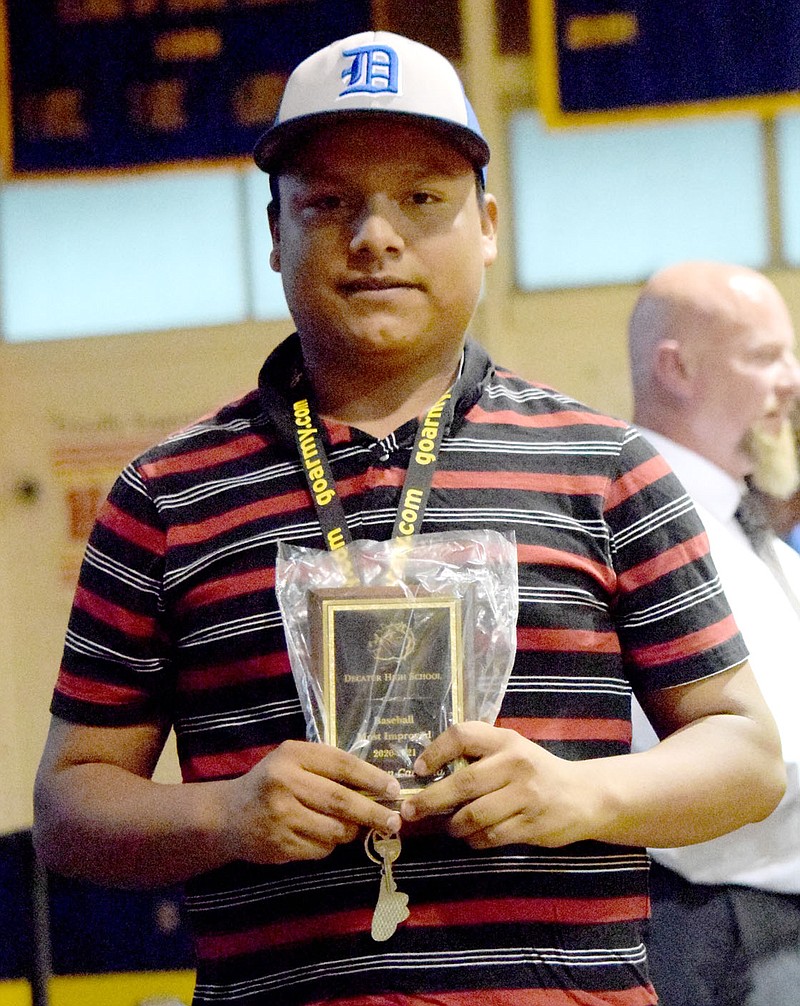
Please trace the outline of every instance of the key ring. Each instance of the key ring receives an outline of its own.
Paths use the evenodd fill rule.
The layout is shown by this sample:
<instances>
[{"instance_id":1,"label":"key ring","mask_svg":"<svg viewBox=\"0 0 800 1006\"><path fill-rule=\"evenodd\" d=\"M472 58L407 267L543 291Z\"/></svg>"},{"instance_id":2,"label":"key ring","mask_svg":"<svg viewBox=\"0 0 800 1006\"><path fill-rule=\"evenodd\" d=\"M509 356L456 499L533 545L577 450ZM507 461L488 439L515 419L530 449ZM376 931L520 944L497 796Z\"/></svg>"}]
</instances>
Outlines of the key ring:
<instances>
[{"instance_id":1,"label":"key ring","mask_svg":"<svg viewBox=\"0 0 800 1006\"><path fill-rule=\"evenodd\" d=\"M375 863L382 866L385 862L385 856L377 852L376 845L378 841L388 842L394 839L397 843L398 853L392 857L392 861L398 858L399 854L400 842L399 837L395 834L384 835L377 830L373 828L366 835L364 841L364 846L367 857Z\"/></svg>"},{"instance_id":2,"label":"key ring","mask_svg":"<svg viewBox=\"0 0 800 1006\"><path fill-rule=\"evenodd\" d=\"M370 843L374 844L378 832L373 828L366 834L364 841L364 846L366 854L370 860L377 864L381 865L384 859L377 857L370 847Z\"/></svg>"}]
</instances>

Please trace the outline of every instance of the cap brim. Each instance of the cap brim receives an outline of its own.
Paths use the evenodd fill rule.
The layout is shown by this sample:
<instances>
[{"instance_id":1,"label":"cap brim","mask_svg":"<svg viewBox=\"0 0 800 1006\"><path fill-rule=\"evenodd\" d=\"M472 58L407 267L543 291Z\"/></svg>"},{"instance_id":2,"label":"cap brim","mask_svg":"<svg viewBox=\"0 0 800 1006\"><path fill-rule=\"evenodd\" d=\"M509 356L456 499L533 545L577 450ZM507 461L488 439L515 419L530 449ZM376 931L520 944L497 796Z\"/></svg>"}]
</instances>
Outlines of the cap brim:
<instances>
[{"instance_id":1,"label":"cap brim","mask_svg":"<svg viewBox=\"0 0 800 1006\"><path fill-rule=\"evenodd\" d=\"M271 127L257 142L253 152L255 163L264 172L275 174L285 162L307 139L309 134L317 130L344 121L379 119L384 121L388 115L401 120L411 121L428 130L456 148L476 169L483 169L488 163L490 155L488 143L470 129L453 122L409 112L380 110L356 109L349 111L343 111L316 113L298 117Z\"/></svg>"}]
</instances>

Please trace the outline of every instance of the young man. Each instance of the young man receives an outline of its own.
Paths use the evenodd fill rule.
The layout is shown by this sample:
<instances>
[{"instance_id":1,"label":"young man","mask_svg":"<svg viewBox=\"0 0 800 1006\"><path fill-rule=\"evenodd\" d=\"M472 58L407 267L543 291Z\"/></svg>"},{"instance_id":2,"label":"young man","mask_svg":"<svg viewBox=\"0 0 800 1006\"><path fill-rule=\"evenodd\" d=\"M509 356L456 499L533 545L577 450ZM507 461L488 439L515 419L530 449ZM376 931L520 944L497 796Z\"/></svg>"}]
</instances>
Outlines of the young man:
<instances>
[{"instance_id":1,"label":"young man","mask_svg":"<svg viewBox=\"0 0 800 1006\"><path fill-rule=\"evenodd\" d=\"M800 752L800 684L796 670L800 639L800 557L762 524L749 541L741 501L748 498L746 478L776 496L788 496L797 486L796 447L789 417L800 393L800 366L794 352L795 336L789 311L776 287L764 276L748 268L716 262L681 262L657 272L644 286L630 321L629 335L636 424L668 461L690 494L704 523L721 581L749 649L752 668L780 728L789 785L779 808L763 821L697 846L653 850L653 920L649 949L653 975L664 1006L763 1006L793 1001L800 981Z\"/></svg>"},{"instance_id":2,"label":"young man","mask_svg":"<svg viewBox=\"0 0 800 1006\"><path fill-rule=\"evenodd\" d=\"M122 474L98 520L87 552L53 705L54 721L37 784L36 842L50 867L108 883L143 885L186 879L199 957L196 1003L466 1004L654 1003L639 929L648 912L646 845L700 841L770 813L785 788L775 728L747 668L745 650L714 577L702 528L663 461L626 425L496 369L466 332L496 247L497 204L482 186L489 153L453 68L433 50L388 33L367 33L336 42L299 65L288 82L277 123L256 146L256 161L271 177L272 268L280 270L297 330L264 364L257 392L147 453ZM470 764L391 808L398 781L343 751L303 741L305 730L273 591L277 541L324 547L325 491L333 483L352 537L389 539L421 418L450 390L452 398L419 531L492 528L517 534L520 582L518 655L499 722L459 724L432 741L415 768L422 777L462 755ZM411 915L386 944L369 936L379 882L360 841L368 828L404 839L394 878L410 899ZM292 402L307 391L331 481L309 486L300 463ZM647 754L629 754L631 689L635 689L666 739ZM185 786L159 786L148 780L169 727L175 726Z\"/></svg>"}]
</instances>

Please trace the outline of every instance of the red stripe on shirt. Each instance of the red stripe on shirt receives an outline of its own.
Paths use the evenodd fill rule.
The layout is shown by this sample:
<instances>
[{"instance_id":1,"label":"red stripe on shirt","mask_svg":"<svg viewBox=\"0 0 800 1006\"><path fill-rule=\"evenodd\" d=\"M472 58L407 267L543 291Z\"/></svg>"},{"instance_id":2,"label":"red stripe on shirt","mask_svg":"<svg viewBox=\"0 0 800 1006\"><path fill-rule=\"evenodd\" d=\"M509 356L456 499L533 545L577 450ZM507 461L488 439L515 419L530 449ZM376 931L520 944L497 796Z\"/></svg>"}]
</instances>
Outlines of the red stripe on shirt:
<instances>
[{"instance_id":1,"label":"red stripe on shirt","mask_svg":"<svg viewBox=\"0 0 800 1006\"><path fill-rule=\"evenodd\" d=\"M277 496L271 496L227 511L212 518L192 524L180 525L171 530L169 538L171 546L201 543L229 531L260 519L278 515L282 516L306 509L309 505L310 497L308 491L304 489Z\"/></svg>"},{"instance_id":2,"label":"red stripe on shirt","mask_svg":"<svg viewBox=\"0 0 800 1006\"><path fill-rule=\"evenodd\" d=\"M471 422L480 423L503 424L520 428L556 428L574 426L606 426L623 429L627 424L621 420L592 413L577 411L565 411L547 414L522 415L512 410L488 411L477 405L467 412L466 418Z\"/></svg>"},{"instance_id":3,"label":"red stripe on shirt","mask_svg":"<svg viewBox=\"0 0 800 1006\"><path fill-rule=\"evenodd\" d=\"M617 579L612 569L602 563L593 561L587 557L544 546L519 543L517 547L518 562L533 564L564 567L586 573L599 583L610 593L614 592Z\"/></svg>"},{"instance_id":4,"label":"red stripe on shirt","mask_svg":"<svg viewBox=\"0 0 800 1006\"><path fill-rule=\"evenodd\" d=\"M493 471L438 471L434 478L434 486L438 488L472 489L519 489L531 491L570 495L594 495L601 496L605 493L608 483L607 479L603 477L574 475L570 476L551 473Z\"/></svg>"},{"instance_id":5,"label":"red stripe on shirt","mask_svg":"<svg viewBox=\"0 0 800 1006\"><path fill-rule=\"evenodd\" d=\"M555 988L525 989L483 988L478 991L439 991L427 994L399 993L376 994L364 996L318 1000L308 1006L489 1006L583 1006L654 1006L658 1000L651 984L647 986L620 990L598 990L593 992Z\"/></svg>"},{"instance_id":6,"label":"red stripe on shirt","mask_svg":"<svg viewBox=\"0 0 800 1006\"><path fill-rule=\"evenodd\" d=\"M228 462L247 457L265 448L265 442L263 437L251 434L240 436L228 443L221 443L212 447L178 454L142 464L140 469L145 478L159 478L180 473L190 473L209 468L218 467Z\"/></svg>"},{"instance_id":7,"label":"red stripe on shirt","mask_svg":"<svg viewBox=\"0 0 800 1006\"><path fill-rule=\"evenodd\" d=\"M671 471L665 461L660 455L657 455L627 472L609 486L606 505L607 509L611 509L637 494L646 487L661 479Z\"/></svg>"},{"instance_id":8,"label":"red stripe on shirt","mask_svg":"<svg viewBox=\"0 0 800 1006\"><path fill-rule=\"evenodd\" d=\"M83 587L76 588L74 606L97 620L135 637L149 637L154 633L155 619L132 612L99 596Z\"/></svg>"},{"instance_id":9,"label":"red stripe on shirt","mask_svg":"<svg viewBox=\"0 0 800 1006\"><path fill-rule=\"evenodd\" d=\"M71 674L62 667L59 673L56 687L57 691L69 698L80 701L113 706L127 706L144 698L143 693L135 689L113 684L105 683Z\"/></svg>"},{"instance_id":10,"label":"red stripe on shirt","mask_svg":"<svg viewBox=\"0 0 800 1006\"><path fill-rule=\"evenodd\" d=\"M739 630L731 614L726 618L711 625L674 640L643 647L632 651L632 658L636 664L642 667L651 667L672 662L701 652L726 642L735 636Z\"/></svg>"},{"instance_id":11,"label":"red stripe on shirt","mask_svg":"<svg viewBox=\"0 0 800 1006\"><path fill-rule=\"evenodd\" d=\"M284 651L268 654L245 660L196 668L192 667L184 669L179 677L177 687L180 692L198 691L269 678L291 673L291 669L288 654Z\"/></svg>"},{"instance_id":12,"label":"red stripe on shirt","mask_svg":"<svg viewBox=\"0 0 800 1006\"><path fill-rule=\"evenodd\" d=\"M703 532L684 542L680 543L651 559L643 562L620 574L618 578L620 587L625 592L629 592L651 583L675 570L707 556L709 552L707 535Z\"/></svg>"},{"instance_id":13,"label":"red stripe on shirt","mask_svg":"<svg viewBox=\"0 0 800 1006\"><path fill-rule=\"evenodd\" d=\"M518 627L517 632L518 649L527 651L540 650L558 652L580 652L587 651L607 653L620 653L620 640L615 632L599 632L588 630L554 629L531 627Z\"/></svg>"},{"instance_id":14,"label":"red stripe on shirt","mask_svg":"<svg viewBox=\"0 0 800 1006\"><path fill-rule=\"evenodd\" d=\"M98 517L98 523L119 537L145 549L151 553L159 555L163 553L165 537L163 531L141 522L127 513L119 509L111 501L106 501Z\"/></svg>"},{"instance_id":15,"label":"red stripe on shirt","mask_svg":"<svg viewBox=\"0 0 800 1006\"><path fill-rule=\"evenodd\" d=\"M182 763L183 782L195 782L242 775L252 768L277 745L274 744L243 749L238 751L190 757Z\"/></svg>"},{"instance_id":16,"label":"red stripe on shirt","mask_svg":"<svg viewBox=\"0 0 800 1006\"><path fill-rule=\"evenodd\" d=\"M570 476L548 473L503 471L437 470L434 475L433 486L438 489L485 489L489 490L518 489L525 491L572 495L603 495L607 487L607 478L588 476ZM363 474L337 483L336 488L343 498L379 485L402 486L407 471L399 466L385 469L370 469Z\"/></svg>"},{"instance_id":17,"label":"red stripe on shirt","mask_svg":"<svg viewBox=\"0 0 800 1006\"><path fill-rule=\"evenodd\" d=\"M352 441L352 434L349 425L334 419L323 417L322 420L329 443L334 446Z\"/></svg>"},{"instance_id":18,"label":"red stripe on shirt","mask_svg":"<svg viewBox=\"0 0 800 1006\"><path fill-rule=\"evenodd\" d=\"M578 925L597 924L646 919L650 910L647 896L624 896L615 898L579 899L560 898L479 899L468 901L414 905L408 918L402 925L410 928L470 926L477 920L482 924L533 924L540 923ZM295 919L283 919L279 922L232 934L199 935L197 941L200 954L204 958L218 959L258 952L262 949L288 943L308 942L334 934L341 935L370 931L373 911L371 907Z\"/></svg>"},{"instance_id":19,"label":"red stripe on shirt","mask_svg":"<svg viewBox=\"0 0 800 1006\"><path fill-rule=\"evenodd\" d=\"M496 726L514 730L525 738L536 742L546 740L561 740L584 741L590 740L617 741L631 743L631 725L629 720L587 718L583 719L529 718L499 717L496 722Z\"/></svg>"},{"instance_id":20,"label":"red stripe on shirt","mask_svg":"<svg viewBox=\"0 0 800 1006\"><path fill-rule=\"evenodd\" d=\"M208 604L273 588L275 584L275 571L273 567L266 567L261 569L252 570L242 573L205 582L188 591L181 597L176 610L185 611L202 607Z\"/></svg>"}]
</instances>

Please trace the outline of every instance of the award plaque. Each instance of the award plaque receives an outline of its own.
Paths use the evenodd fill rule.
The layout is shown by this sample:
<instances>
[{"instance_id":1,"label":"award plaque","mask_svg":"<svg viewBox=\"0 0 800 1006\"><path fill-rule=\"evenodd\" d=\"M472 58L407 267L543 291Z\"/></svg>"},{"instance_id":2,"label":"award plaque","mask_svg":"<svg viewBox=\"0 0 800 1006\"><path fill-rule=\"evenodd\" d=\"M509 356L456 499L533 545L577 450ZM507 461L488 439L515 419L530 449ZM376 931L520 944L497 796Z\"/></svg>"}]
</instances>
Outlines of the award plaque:
<instances>
[{"instance_id":1,"label":"award plaque","mask_svg":"<svg viewBox=\"0 0 800 1006\"><path fill-rule=\"evenodd\" d=\"M447 727L463 720L462 649L462 603L460 598L420 593L410 598L399 588L343 588L313 589L309 594L309 617L315 673L323 696L324 741L355 754L399 778L404 793L414 792L433 779L419 780L413 773L413 764L426 745Z\"/></svg>"}]
</instances>

